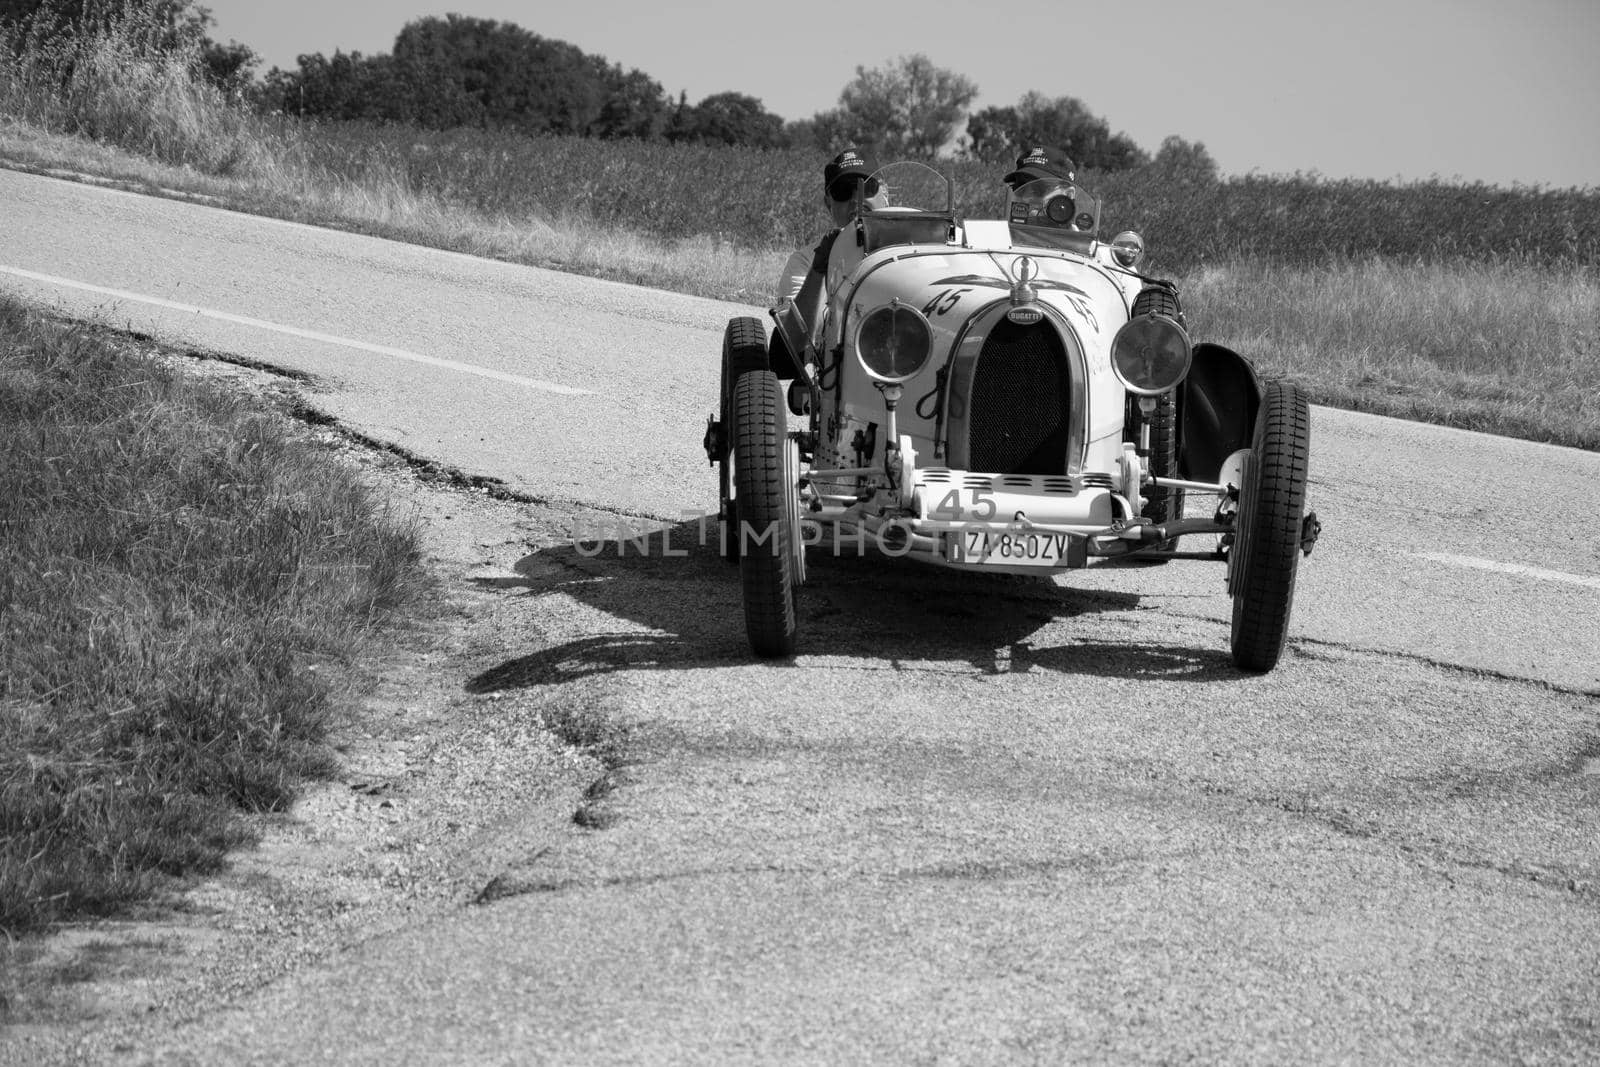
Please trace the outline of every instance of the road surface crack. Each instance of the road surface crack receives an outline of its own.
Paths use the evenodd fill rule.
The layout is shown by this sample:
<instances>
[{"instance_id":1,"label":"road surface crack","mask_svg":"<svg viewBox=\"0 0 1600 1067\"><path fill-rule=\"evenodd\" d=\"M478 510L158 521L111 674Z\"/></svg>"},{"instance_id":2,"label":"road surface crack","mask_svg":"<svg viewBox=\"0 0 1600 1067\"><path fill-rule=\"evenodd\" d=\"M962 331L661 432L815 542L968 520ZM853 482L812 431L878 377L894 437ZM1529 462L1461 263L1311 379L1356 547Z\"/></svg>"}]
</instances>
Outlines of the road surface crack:
<instances>
[{"instance_id":1,"label":"road surface crack","mask_svg":"<svg viewBox=\"0 0 1600 1067\"><path fill-rule=\"evenodd\" d=\"M1474 678L1499 680L1534 687L1559 695L1595 699L1600 698L1600 689L1566 686L1544 679L1495 670L1490 668L1463 665L1416 653L1377 649L1358 645L1306 637L1296 637L1293 642L1294 652L1309 659L1327 661L1329 657L1319 654L1318 650L1327 649L1413 663L1444 672Z\"/></svg>"},{"instance_id":2,"label":"road surface crack","mask_svg":"<svg viewBox=\"0 0 1600 1067\"><path fill-rule=\"evenodd\" d=\"M468 903L472 905L481 905L513 897L541 893L559 893L577 890L594 890L616 888L638 888L676 882L735 876L779 873L786 874L816 874L815 870L772 864L758 864L743 867L721 868L697 868L678 871L611 876L600 878L522 878L510 872L495 875Z\"/></svg>"},{"instance_id":3,"label":"road surface crack","mask_svg":"<svg viewBox=\"0 0 1600 1067\"><path fill-rule=\"evenodd\" d=\"M1321 825L1347 838L1392 845L1414 863L1424 867L1424 860L1460 869L1486 872L1531 883L1547 889L1573 894L1588 902L1600 903L1600 886L1557 869L1474 854L1443 841L1418 841L1387 830L1375 821L1357 817L1346 811L1319 807L1302 798L1243 793L1215 783L1198 783L1202 792L1280 811Z\"/></svg>"}]
</instances>

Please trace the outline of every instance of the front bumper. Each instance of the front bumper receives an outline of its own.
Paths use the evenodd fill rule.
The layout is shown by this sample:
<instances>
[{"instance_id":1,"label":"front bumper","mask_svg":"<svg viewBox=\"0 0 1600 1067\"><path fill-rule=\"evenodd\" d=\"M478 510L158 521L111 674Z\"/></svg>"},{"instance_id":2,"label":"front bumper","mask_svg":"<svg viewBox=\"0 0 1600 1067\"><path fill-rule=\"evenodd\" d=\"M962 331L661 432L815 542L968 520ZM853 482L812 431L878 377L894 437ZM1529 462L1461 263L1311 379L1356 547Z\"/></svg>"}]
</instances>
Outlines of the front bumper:
<instances>
[{"instance_id":1,"label":"front bumper","mask_svg":"<svg viewBox=\"0 0 1600 1067\"><path fill-rule=\"evenodd\" d=\"M1085 567L1091 559L1124 556L1153 548L1188 534L1223 534L1232 530L1234 486L1146 476L1131 450L1118 471L1063 475L1001 475L942 467L918 468L908 440L902 438L899 454L886 471L867 468L811 471L802 483L802 513L810 528L801 532L806 544L835 550L870 550L958 569L1019 573L1043 573ZM1153 522L1143 517L1141 491L1158 485L1217 496L1219 504L1213 517Z\"/></svg>"}]
</instances>

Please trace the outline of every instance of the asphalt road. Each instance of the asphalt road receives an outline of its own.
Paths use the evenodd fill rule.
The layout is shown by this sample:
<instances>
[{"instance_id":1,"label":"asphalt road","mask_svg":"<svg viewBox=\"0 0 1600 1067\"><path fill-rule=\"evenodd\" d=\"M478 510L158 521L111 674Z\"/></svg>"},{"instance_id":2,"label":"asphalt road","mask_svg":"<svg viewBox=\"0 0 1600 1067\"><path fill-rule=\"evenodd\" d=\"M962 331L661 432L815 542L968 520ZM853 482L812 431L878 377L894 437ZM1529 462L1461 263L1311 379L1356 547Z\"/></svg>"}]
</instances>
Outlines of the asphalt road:
<instances>
[{"instance_id":1,"label":"asphalt road","mask_svg":"<svg viewBox=\"0 0 1600 1067\"><path fill-rule=\"evenodd\" d=\"M461 684L591 704L640 729L641 758L614 799L615 827L560 834L517 869L504 896L363 944L260 990L143 1052L151 1062L435 1061L486 1062L860 1061L1591 1062L1600 1055L1600 856L1596 852L1600 767L1600 558L1590 508L1600 455L1314 408L1312 498L1326 533L1302 568L1290 652L1270 676L1240 676L1226 658L1228 606L1218 565L1192 562L1083 571L1050 583L977 578L821 555L801 596L801 655L787 666L748 662L734 575L710 553L585 558L554 534L491 561L527 615L497 668ZM722 323L750 309L0 171L0 290L175 342L308 373L308 400L359 433L509 485L582 523L617 514L653 517L690 549L684 514L715 503L699 440L715 395Z\"/></svg>"}]
</instances>

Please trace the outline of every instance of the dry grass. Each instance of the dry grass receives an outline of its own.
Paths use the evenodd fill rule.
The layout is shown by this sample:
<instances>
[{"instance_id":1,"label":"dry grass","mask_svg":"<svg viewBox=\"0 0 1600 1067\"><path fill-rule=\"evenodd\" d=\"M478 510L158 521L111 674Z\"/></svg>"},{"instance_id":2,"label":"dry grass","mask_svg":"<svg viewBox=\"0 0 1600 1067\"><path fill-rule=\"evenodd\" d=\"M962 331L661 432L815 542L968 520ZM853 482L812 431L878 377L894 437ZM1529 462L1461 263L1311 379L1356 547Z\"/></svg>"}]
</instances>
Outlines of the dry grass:
<instances>
[{"instance_id":1,"label":"dry grass","mask_svg":"<svg viewBox=\"0 0 1600 1067\"><path fill-rule=\"evenodd\" d=\"M254 410L228 394L175 376L144 358L120 354L90 333L40 320L8 298L0 303L0 737L0 929L32 928L69 915L108 911L147 892L163 876L211 868L243 835L235 813L285 807L299 779L331 768L322 733L348 663L387 614L411 603L422 586L419 534L412 523L396 518L348 471L302 440L286 418Z\"/></svg>"},{"instance_id":2,"label":"dry grass","mask_svg":"<svg viewBox=\"0 0 1600 1067\"><path fill-rule=\"evenodd\" d=\"M1279 267L1253 260L1198 270L1184 280L1183 294L1197 337L1225 342L1256 360L1266 374L1290 375L1306 384L1319 403L1600 450L1600 394L1593 385L1600 373L1600 270L1582 267L1489 262L1411 263L1375 258L1316 267Z\"/></svg>"},{"instance_id":3,"label":"dry grass","mask_svg":"<svg viewBox=\"0 0 1600 1067\"><path fill-rule=\"evenodd\" d=\"M0 112L40 129L75 135L130 150L168 164L191 167L216 175L248 170L264 161L266 146L256 137L257 125L243 110L231 107L221 92L203 79L197 43L174 48L161 44L164 26L136 5L128 5L121 20L104 29L23 42L22 48L0 33Z\"/></svg>"}]
</instances>

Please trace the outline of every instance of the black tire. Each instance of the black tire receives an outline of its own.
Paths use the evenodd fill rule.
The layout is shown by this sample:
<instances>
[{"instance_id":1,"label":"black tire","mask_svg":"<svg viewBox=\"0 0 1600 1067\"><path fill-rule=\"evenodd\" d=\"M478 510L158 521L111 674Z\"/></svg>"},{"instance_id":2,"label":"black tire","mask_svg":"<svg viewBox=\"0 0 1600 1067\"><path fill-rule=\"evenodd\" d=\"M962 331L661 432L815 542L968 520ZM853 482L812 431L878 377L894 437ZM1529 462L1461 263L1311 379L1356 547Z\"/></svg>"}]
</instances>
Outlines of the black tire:
<instances>
[{"instance_id":1,"label":"black tire","mask_svg":"<svg viewBox=\"0 0 1600 1067\"><path fill-rule=\"evenodd\" d=\"M768 352L764 327L759 319L747 316L731 319L725 329L720 380L720 398L719 417L724 448L717 461L719 486L719 553L727 562L738 562L740 549L738 509L732 475L735 423L734 389L739 376L750 371L765 371L768 367Z\"/></svg>"},{"instance_id":2,"label":"black tire","mask_svg":"<svg viewBox=\"0 0 1600 1067\"><path fill-rule=\"evenodd\" d=\"M801 577L796 566L798 507L794 471L785 472L788 445L782 391L775 375L768 371L741 374L734 388L736 430L734 471L738 506L741 575L747 631L752 649L760 657L780 657L793 655L796 635L795 591Z\"/></svg>"},{"instance_id":3,"label":"black tire","mask_svg":"<svg viewBox=\"0 0 1600 1067\"><path fill-rule=\"evenodd\" d=\"M1309 464L1310 432L1308 402L1295 385L1284 381L1268 381L1251 448L1245 464L1234 540L1229 559L1229 590L1233 597L1231 645L1234 662L1243 670L1267 672L1277 664L1286 640L1297 573Z\"/></svg>"},{"instance_id":4,"label":"black tire","mask_svg":"<svg viewBox=\"0 0 1600 1067\"><path fill-rule=\"evenodd\" d=\"M1136 317L1146 314L1160 314L1171 318L1187 330L1186 322L1181 307L1181 303L1175 290L1161 286L1151 286L1141 290L1137 295L1132 306L1130 317Z\"/></svg>"}]
</instances>

